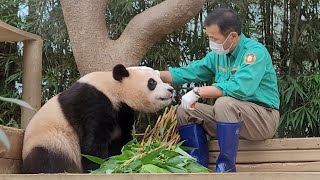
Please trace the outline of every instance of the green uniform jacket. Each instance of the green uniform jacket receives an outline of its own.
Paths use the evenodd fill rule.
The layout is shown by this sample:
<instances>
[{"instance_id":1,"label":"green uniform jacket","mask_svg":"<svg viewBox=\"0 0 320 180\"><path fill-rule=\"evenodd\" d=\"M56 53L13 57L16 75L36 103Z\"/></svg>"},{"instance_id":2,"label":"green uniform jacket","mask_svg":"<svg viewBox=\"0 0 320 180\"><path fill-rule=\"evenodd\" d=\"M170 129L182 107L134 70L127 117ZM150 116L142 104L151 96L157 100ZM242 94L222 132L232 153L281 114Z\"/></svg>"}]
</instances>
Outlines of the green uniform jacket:
<instances>
[{"instance_id":1,"label":"green uniform jacket","mask_svg":"<svg viewBox=\"0 0 320 180\"><path fill-rule=\"evenodd\" d=\"M241 34L239 43L231 54L227 55L218 55L213 52L209 52L203 59L190 62L188 66L177 68L169 68L172 78L174 84L179 85L186 83L205 81L211 80L214 76L216 81L212 85L218 88L223 92L223 96L229 96L241 100L253 102L263 106L279 109L279 103L280 103L277 83L277 79L270 55L265 47L261 43L246 37L242 34Z\"/></svg>"}]
</instances>

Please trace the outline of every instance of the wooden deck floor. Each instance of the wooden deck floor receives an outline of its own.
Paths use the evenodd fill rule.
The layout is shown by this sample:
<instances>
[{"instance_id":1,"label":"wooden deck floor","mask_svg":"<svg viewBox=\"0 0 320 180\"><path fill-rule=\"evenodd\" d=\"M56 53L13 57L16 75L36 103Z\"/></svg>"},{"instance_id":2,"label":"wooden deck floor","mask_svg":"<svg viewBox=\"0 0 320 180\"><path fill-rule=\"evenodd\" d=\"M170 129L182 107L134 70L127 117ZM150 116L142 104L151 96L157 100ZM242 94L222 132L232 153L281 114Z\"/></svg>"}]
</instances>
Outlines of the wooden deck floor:
<instances>
[{"instance_id":1,"label":"wooden deck floor","mask_svg":"<svg viewBox=\"0 0 320 180\"><path fill-rule=\"evenodd\" d=\"M301 180L305 179L310 180L320 180L320 172L259 172L255 172L253 173L239 173L217 174L123 174L101 175L87 175L68 174L42 175L33 175L11 174L6 175L4 174L0 175L0 180L62 180L252 180Z\"/></svg>"}]
</instances>

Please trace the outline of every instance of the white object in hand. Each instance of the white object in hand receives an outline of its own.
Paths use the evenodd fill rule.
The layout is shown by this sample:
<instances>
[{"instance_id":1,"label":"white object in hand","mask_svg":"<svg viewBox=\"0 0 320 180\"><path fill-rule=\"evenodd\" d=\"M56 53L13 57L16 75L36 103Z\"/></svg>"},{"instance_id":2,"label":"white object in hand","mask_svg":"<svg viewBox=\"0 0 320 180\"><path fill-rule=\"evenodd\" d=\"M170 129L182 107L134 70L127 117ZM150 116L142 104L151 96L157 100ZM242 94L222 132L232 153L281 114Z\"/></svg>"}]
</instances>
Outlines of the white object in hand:
<instances>
[{"instance_id":1,"label":"white object in hand","mask_svg":"<svg viewBox=\"0 0 320 180\"><path fill-rule=\"evenodd\" d=\"M184 95L182 96L181 103L182 108L187 109L193 110L194 108L191 107L192 104L196 102L197 102L200 97L196 94L195 93L192 89L191 91L190 91Z\"/></svg>"}]
</instances>

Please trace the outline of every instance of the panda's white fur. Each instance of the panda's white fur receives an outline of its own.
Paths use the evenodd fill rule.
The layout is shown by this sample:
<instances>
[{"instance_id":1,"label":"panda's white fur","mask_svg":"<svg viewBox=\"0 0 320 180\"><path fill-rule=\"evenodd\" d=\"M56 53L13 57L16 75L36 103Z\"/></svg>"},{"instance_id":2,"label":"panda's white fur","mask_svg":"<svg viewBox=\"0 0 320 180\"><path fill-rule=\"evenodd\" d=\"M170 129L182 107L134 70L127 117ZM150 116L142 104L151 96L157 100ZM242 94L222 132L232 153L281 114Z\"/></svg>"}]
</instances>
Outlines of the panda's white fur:
<instances>
[{"instance_id":1,"label":"panda's white fur","mask_svg":"<svg viewBox=\"0 0 320 180\"><path fill-rule=\"evenodd\" d=\"M95 72L87 74L81 78L67 90L53 97L37 112L28 125L25 131L22 156L23 160L22 173L48 173L71 172L86 172L99 166L81 156L81 154L86 154L106 158L112 155L119 154L122 146L126 143L131 140L130 131L133 124L133 110L148 113L157 111L171 103L173 89L170 85L163 83L158 75L153 70L139 69L127 69L122 65L116 65L112 72Z\"/></svg>"}]
</instances>

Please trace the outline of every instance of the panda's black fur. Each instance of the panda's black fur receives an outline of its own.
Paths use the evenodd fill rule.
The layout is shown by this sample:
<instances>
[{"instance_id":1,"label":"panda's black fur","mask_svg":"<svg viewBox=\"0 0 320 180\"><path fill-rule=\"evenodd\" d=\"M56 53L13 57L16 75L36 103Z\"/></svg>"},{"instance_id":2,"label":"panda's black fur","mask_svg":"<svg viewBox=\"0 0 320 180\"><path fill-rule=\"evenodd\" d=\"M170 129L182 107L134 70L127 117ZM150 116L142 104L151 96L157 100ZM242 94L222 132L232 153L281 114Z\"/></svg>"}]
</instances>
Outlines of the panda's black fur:
<instances>
[{"instance_id":1,"label":"panda's black fur","mask_svg":"<svg viewBox=\"0 0 320 180\"><path fill-rule=\"evenodd\" d=\"M112 104L111 100L102 92L95 87L87 83L80 82L76 82L69 88L58 95L57 100L64 117L67 122L74 131L79 139L79 143L81 153L87 155L92 155L103 159L120 153L123 146L132 139L131 132L134 121L134 111L126 104L121 102L117 109ZM62 173L66 171L69 172L87 172L90 170L94 170L100 166L84 157L81 157L82 170L79 165L63 153L56 151L52 151L44 146L38 146L36 147L32 147L32 149L23 160L22 173ZM116 65L113 70L113 78L118 81L122 82L122 79L129 76L128 72L123 65ZM111 137L116 128L120 128L123 133L111 141Z\"/></svg>"},{"instance_id":2,"label":"panda's black fur","mask_svg":"<svg viewBox=\"0 0 320 180\"><path fill-rule=\"evenodd\" d=\"M34 147L30 153L28 155L23 161L22 170L22 174L26 174L49 173L62 173L66 171L71 173L72 172L76 173L81 171L81 169L77 168L77 164L66 156L64 154L52 151L44 147L38 146L39 147Z\"/></svg>"},{"instance_id":3,"label":"panda's black fur","mask_svg":"<svg viewBox=\"0 0 320 180\"><path fill-rule=\"evenodd\" d=\"M81 152L88 155L93 155L104 158L118 154L121 150L122 146L132 139L130 133L123 133L120 138L112 141L112 145L108 146L107 142L110 140L111 134L118 124L122 132L131 132L134 121L134 112L130 107L123 103L122 102L119 110L113 109L110 99L94 87L87 84L76 82L73 87L59 95L59 101L64 114L69 123L75 130L79 137ZM98 168L98 165L93 163L86 158L82 157L83 169L88 170ZM107 151L101 151L101 149L109 150Z\"/></svg>"}]
</instances>

